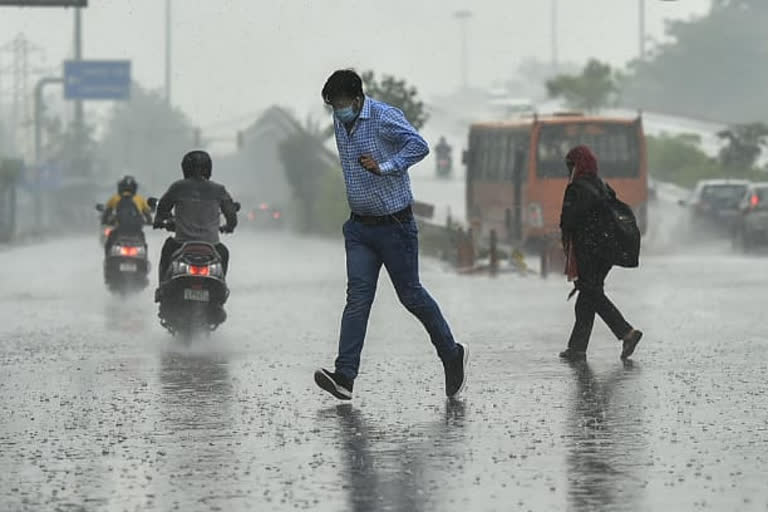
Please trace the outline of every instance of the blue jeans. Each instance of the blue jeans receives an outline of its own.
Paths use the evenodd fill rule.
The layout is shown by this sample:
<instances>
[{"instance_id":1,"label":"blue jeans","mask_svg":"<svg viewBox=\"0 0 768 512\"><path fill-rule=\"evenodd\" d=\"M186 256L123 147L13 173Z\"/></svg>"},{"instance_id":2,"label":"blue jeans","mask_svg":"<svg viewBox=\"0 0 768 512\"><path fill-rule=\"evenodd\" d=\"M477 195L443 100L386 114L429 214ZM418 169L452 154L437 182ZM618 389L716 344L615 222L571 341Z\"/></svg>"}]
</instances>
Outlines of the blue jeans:
<instances>
[{"instance_id":1,"label":"blue jeans","mask_svg":"<svg viewBox=\"0 0 768 512\"><path fill-rule=\"evenodd\" d=\"M343 226L347 264L347 301L342 320L338 356L335 363L336 371L353 380L357 376L371 307L374 299L380 270L382 265L386 268L401 303L424 325L441 360L449 361L458 355L458 350L450 329L437 304L420 283L418 267L418 232L415 219L403 222L383 225L366 225L349 219Z\"/></svg>"}]
</instances>

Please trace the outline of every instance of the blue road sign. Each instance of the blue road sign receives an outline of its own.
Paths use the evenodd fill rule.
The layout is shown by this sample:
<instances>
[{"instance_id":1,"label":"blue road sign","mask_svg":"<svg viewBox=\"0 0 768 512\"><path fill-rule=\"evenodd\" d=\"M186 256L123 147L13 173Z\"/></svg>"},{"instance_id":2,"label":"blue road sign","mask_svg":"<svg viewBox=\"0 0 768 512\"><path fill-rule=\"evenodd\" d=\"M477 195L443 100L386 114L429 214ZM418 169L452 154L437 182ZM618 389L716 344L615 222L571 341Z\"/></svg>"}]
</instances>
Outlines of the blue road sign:
<instances>
[{"instance_id":1,"label":"blue road sign","mask_svg":"<svg viewBox=\"0 0 768 512\"><path fill-rule=\"evenodd\" d=\"M75 100L124 100L129 98L131 82L131 62L126 60L116 61L118 60L108 61L95 60L73 61L64 61L64 90L66 99Z\"/></svg>"}]
</instances>

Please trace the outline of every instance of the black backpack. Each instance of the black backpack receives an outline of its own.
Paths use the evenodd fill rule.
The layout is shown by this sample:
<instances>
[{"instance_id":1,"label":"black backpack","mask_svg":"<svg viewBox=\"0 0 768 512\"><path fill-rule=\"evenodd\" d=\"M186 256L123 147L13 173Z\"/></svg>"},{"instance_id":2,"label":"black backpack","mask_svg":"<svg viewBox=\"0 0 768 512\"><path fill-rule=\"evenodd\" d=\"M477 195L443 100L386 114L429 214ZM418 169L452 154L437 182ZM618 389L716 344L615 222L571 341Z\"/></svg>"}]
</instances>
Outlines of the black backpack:
<instances>
[{"instance_id":1,"label":"black backpack","mask_svg":"<svg viewBox=\"0 0 768 512\"><path fill-rule=\"evenodd\" d=\"M635 268L639 266L639 257L641 241L641 234L632 208L617 197L615 192L611 187L601 180L602 190L596 190L595 186L587 182L583 183L597 193L601 203L600 214L606 231L608 235L605 239L605 247L602 248L607 255L610 262L615 265L630 268Z\"/></svg>"},{"instance_id":2,"label":"black backpack","mask_svg":"<svg viewBox=\"0 0 768 512\"><path fill-rule=\"evenodd\" d=\"M143 230L144 220L142 215L135 203L132 196L122 196L115 209L115 216L119 229L124 232L139 232Z\"/></svg>"}]
</instances>

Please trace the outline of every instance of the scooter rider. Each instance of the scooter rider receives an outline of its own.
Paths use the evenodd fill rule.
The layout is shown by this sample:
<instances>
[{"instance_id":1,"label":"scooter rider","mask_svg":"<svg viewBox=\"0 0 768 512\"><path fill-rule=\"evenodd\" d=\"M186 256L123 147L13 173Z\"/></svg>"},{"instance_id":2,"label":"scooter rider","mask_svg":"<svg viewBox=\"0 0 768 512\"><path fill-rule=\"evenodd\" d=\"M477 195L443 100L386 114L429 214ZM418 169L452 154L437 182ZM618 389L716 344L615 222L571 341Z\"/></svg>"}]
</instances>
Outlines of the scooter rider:
<instances>
[{"instance_id":1,"label":"scooter rider","mask_svg":"<svg viewBox=\"0 0 768 512\"><path fill-rule=\"evenodd\" d=\"M175 237L168 237L162 249L159 270L159 283L162 283L173 255L186 241L200 241L214 244L222 260L223 269L226 276L229 260L229 250L219 241L219 232L232 233L237 225L237 206L224 186L210 180L212 172L212 159L206 151L196 150L188 153L183 158L181 164L184 178L172 184L158 202L154 225L155 229L162 228L172 216L175 224ZM226 225L219 229L220 213L225 216ZM155 302L160 302L160 286L156 292Z\"/></svg>"},{"instance_id":2,"label":"scooter rider","mask_svg":"<svg viewBox=\"0 0 768 512\"><path fill-rule=\"evenodd\" d=\"M101 221L103 226L113 226L114 229L110 232L105 244L105 252L108 254L116 238L120 235L136 236L140 237L146 246L142 229L144 224L152 224L152 211L145 198L137 194L138 184L134 177L126 175L117 182L117 193L110 198L105 205Z\"/></svg>"}]
</instances>

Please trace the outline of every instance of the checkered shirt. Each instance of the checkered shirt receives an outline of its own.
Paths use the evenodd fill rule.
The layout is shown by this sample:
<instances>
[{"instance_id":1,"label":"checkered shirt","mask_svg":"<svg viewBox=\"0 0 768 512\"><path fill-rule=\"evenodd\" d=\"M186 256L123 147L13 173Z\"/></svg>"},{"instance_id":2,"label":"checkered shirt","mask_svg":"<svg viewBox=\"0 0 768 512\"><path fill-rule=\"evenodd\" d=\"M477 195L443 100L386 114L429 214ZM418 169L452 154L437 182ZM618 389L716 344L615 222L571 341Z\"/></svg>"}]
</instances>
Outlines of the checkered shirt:
<instances>
[{"instance_id":1,"label":"checkered shirt","mask_svg":"<svg viewBox=\"0 0 768 512\"><path fill-rule=\"evenodd\" d=\"M423 159L430 152L426 142L405 118L401 110L381 102L366 97L361 111L350 134L340 121L334 118L336 142L345 180L348 201L351 211L360 215L384 216L397 212L410 205L413 199L408 169ZM382 176L376 175L364 169L359 162L359 158L364 155L372 156L379 165Z\"/></svg>"}]
</instances>

